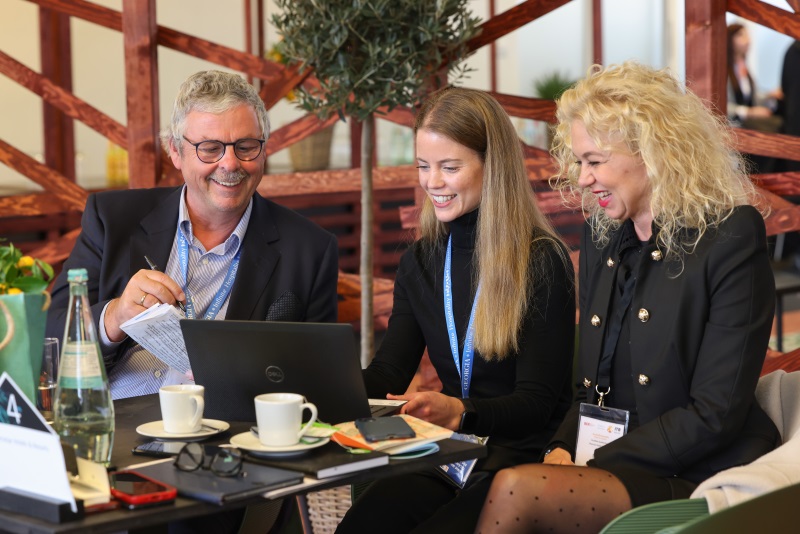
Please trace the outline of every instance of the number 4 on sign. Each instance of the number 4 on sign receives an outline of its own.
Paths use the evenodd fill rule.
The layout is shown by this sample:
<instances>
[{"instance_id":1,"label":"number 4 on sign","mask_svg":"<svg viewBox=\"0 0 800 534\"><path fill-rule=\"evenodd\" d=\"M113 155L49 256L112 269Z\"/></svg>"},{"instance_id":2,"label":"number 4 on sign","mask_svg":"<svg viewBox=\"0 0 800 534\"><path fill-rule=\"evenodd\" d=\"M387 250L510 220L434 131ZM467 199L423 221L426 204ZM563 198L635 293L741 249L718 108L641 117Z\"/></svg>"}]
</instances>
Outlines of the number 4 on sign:
<instances>
[{"instance_id":1,"label":"number 4 on sign","mask_svg":"<svg viewBox=\"0 0 800 534\"><path fill-rule=\"evenodd\" d=\"M17 385L7 372L0 372L0 436L4 431L3 424L55 434L54 430L47 423L35 406Z\"/></svg>"},{"instance_id":2,"label":"number 4 on sign","mask_svg":"<svg viewBox=\"0 0 800 534\"><path fill-rule=\"evenodd\" d=\"M7 416L16 420L16 424L21 424L22 414L17 406L16 397L13 393L9 397L8 403L6 409Z\"/></svg>"}]
</instances>

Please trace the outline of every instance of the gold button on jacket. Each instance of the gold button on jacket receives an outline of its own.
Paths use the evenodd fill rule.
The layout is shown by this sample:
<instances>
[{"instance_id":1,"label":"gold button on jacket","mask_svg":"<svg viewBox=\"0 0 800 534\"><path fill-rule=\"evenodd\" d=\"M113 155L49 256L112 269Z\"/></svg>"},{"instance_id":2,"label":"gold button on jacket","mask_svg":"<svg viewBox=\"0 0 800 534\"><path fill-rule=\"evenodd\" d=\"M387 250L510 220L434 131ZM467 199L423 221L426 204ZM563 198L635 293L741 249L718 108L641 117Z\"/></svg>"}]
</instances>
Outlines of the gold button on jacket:
<instances>
[{"instance_id":1,"label":"gold button on jacket","mask_svg":"<svg viewBox=\"0 0 800 534\"><path fill-rule=\"evenodd\" d=\"M650 313L647 309L641 308L638 312L638 319L642 322L644 323L648 321L650 317Z\"/></svg>"},{"instance_id":2,"label":"gold button on jacket","mask_svg":"<svg viewBox=\"0 0 800 534\"><path fill-rule=\"evenodd\" d=\"M649 384L650 380L650 379L647 375L643 374L639 374L638 381L640 385L645 386Z\"/></svg>"},{"instance_id":3,"label":"gold button on jacket","mask_svg":"<svg viewBox=\"0 0 800 534\"><path fill-rule=\"evenodd\" d=\"M601 326L601 318L597 315L596 314L591 317L591 321L592 326L597 327Z\"/></svg>"}]
</instances>

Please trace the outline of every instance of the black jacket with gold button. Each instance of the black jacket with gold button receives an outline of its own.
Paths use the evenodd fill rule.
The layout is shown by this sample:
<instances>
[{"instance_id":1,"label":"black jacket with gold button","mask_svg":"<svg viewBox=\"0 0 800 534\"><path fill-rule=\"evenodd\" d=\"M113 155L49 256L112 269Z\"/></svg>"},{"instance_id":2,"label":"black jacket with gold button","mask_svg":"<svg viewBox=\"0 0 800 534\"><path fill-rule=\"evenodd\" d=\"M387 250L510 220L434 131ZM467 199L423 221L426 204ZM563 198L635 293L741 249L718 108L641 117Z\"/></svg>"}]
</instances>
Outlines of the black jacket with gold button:
<instances>
[{"instance_id":1,"label":"black jacket with gold button","mask_svg":"<svg viewBox=\"0 0 800 534\"><path fill-rule=\"evenodd\" d=\"M721 470L746 463L773 449L781 441L776 427L755 400L754 393L766 351L773 320L775 297L774 281L768 257L765 228L761 215L751 206L741 206L716 228L708 229L691 254L684 255L683 262L665 260L653 239L646 244L636 269L637 280L629 313L632 382L640 426L621 438L597 450L591 465L613 471L615 467L641 470L657 476L677 476L698 482ZM584 227L579 268L580 334L576 401L552 441L566 445L574 455L580 402L597 402L595 386L618 261L620 230L613 234L608 245L599 250L592 240L588 224Z\"/></svg>"}]
</instances>

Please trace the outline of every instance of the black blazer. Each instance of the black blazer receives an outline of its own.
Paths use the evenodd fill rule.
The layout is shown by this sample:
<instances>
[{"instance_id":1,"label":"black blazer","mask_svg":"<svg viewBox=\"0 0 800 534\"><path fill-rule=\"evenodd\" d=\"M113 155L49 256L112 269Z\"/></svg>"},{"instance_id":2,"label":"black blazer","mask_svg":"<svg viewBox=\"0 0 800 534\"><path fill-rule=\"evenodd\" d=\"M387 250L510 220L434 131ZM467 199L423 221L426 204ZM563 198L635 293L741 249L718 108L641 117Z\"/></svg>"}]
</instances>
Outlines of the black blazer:
<instances>
[{"instance_id":1,"label":"black blazer","mask_svg":"<svg viewBox=\"0 0 800 534\"><path fill-rule=\"evenodd\" d=\"M623 437L597 450L592 465L613 471L615 466L642 470L658 476L677 476L698 482L728 467L744 464L773 449L781 441L776 427L756 402L754 392L766 352L773 319L776 290L767 252L765 228L761 215L752 206L741 206L717 228L706 231L693 252L684 256L683 263L661 259L653 238L642 250L631 308L630 328L631 378L640 425ZM581 245L580 268L580 332L577 399L553 440L575 450L579 402L597 403L595 386L608 315L612 287L619 264L617 253L621 231L615 232L607 246L599 250L592 242L591 231L586 224Z\"/></svg>"},{"instance_id":2,"label":"black blazer","mask_svg":"<svg viewBox=\"0 0 800 534\"><path fill-rule=\"evenodd\" d=\"M226 314L226 319L326 322L336 322L337 316L338 245L334 236L295 212L255 194L250 221L243 241L241 258ZM90 195L82 219L82 231L54 286L47 322L47 336L62 338L64 330L69 296L68 269L82 267L87 268L89 297L96 325L107 302L120 295L133 274L148 267L144 257L146 253L160 268L165 268L170 255L177 226L181 187L106 192ZM113 364L127 349L128 343L122 343L113 354L104 355L108 364Z\"/></svg>"}]
</instances>

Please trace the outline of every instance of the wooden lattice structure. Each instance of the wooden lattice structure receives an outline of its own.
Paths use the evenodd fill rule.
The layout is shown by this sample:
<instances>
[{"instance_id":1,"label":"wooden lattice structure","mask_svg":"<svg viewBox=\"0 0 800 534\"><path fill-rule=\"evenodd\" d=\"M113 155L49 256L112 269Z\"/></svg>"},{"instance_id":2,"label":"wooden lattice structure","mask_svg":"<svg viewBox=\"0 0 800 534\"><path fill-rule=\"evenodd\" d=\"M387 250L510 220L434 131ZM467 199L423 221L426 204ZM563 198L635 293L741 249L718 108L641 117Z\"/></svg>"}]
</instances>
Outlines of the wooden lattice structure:
<instances>
[{"instance_id":1,"label":"wooden lattice structure","mask_svg":"<svg viewBox=\"0 0 800 534\"><path fill-rule=\"evenodd\" d=\"M300 74L294 69L263 59L263 50L239 51L155 24L155 0L124 0L121 13L81 0L29 0L40 6L42 73L36 73L0 50L0 73L40 96L44 105L45 165L37 162L7 140L0 139L0 161L45 188L43 193L0 197L0 221L38 216L42 230L76 226L88 192L75 183L73 120L79 120L129 152L130 187L148 187L181 183L181 178L158 146L158 45L232 68L259 82L262 97L269 109L298 84L315 84L313 73ZM725 109L725 13L729 12L800 40L800 0L788 0L794 14L755 0L693 0L685 2L686 74L689 86L716 109ZM123 33L127 87L128 125L121 124L71 93L69 17L75 17ZM353 150L352 169L271 175L258 189L264 195L294 206L336 199L355 202L360 187L359 150ZM800 172L753 176L774 209L767 222L770 235L800 228L800 210L781 196L800 195ZM496 40L565 4L570 0L528 0L484 22L481 34L470 42L471 50L493 46ZM523 146L530 176L545 211L561 218L557 225L574 223L545 183L554 171L547 152L527 145ZM800 138L739 129L737 139L739 149L745 153L800 160ZM414 166L380 167L373 173L377 198L411 203L417 181ZM310 114L274 131L266 148L268 156L330 125L336 118L324 122ZM555 107L553 101L493 93L512 117L552 122ZM70 252L78 230L51 235L47 243L32 253L58 265ZM401 249L386 252L386 243L404 239L398 230L389 230L385 241L377 240L379 276L398 259ZM594 0L594 60L602 62L600 11L601 0ZM410 128L414 112L399 107L381 118ZM358 236L345 238L344 248L351 247L358 256ZM347 217L322 215L319 220L325 225L327 218L340 224ZM247 14L252 10L251 1L260 9L262 0L245 0ZM353 146L358 146L359 130L354 128ZM375 218L384 222L393 214ZM263 47L263 27L258 28ZM493 83L497 75L491 63ZM247 25L248 36L254 27Z\"/></svg>"}]
</instances>

